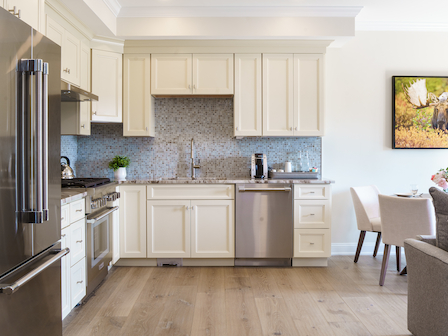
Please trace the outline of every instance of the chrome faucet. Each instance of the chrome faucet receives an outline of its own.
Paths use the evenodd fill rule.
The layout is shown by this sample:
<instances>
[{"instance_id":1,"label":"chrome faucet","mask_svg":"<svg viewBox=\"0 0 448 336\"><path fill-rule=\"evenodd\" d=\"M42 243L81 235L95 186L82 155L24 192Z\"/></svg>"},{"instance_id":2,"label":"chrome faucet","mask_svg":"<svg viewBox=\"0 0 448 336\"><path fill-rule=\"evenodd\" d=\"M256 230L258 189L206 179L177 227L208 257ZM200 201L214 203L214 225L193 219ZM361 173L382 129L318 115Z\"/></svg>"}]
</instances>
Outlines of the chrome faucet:
<instances>
[{"instance_id":1,"label":"chrome faucet","mask_svg":"<svg viewBox=\"0 0 448 336\"><path fill-rule=\"evenodd\" d=\"M191 169L191 175L192 179L194 179L196 178L195 173L195 169L199 169L202 167L198 164L200 164L200 160L199 158L197 164L195 164L194 159L194 140L192 137L191 142L191 165L190 163Z\"/></svg>"}]
</instances>

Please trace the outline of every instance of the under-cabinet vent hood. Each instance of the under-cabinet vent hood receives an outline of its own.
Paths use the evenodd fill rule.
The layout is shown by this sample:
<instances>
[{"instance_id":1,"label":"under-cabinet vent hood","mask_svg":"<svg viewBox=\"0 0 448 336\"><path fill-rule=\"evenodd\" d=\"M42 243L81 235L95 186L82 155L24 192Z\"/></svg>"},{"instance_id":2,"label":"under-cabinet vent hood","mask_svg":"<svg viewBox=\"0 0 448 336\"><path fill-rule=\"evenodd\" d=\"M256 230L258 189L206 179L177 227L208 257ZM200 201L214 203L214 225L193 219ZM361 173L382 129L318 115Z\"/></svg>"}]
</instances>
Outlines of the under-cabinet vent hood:
<instances>
[{"instance_id":1,"label":"under-cabinet vent hood","mask_svg":"<svg viewBox=\"0 0 448 336\"><path fill-rule=\"evenodd\" d=\"M64 102L73 102L94 101L98 101L99 97L98 96L87 91L83 90L68 83L64 81L61 81L61 101Z\"/></svg>"}]
</instances>

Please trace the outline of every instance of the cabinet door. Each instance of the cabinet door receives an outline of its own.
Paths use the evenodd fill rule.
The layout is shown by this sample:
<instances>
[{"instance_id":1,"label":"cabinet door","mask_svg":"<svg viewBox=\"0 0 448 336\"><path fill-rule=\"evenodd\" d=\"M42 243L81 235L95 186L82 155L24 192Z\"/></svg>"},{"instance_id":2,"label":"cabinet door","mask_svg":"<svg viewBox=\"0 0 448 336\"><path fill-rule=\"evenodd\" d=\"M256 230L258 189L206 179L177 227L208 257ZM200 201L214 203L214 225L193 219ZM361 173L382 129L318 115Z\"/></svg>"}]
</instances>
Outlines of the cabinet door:
<instances>
[{"instance_id":1,"label":"cabinet door","mask_svg":"<svg viewBox=\"0 0 448 336\"><path fill-rule=\"evenodd\" d=\"M50 17L46 14L46 36L54 42L58 44L58 45L62 47L64 36L65 29Z\"/></svg>"},{"instance_id":2,"label":"cabinet door","mask_svg":"<svg viewBox=\"0 0 448 336\"><path fill-rule=\"evenodd\" d=\"M155 136L154 103L154 99L151 95L150 84L150 54L133 54L124 56L124 88L123 129L123 136Z\"/></svg>"},{"instance_id":3,"label":"cabinet door","mask_svg":"<svg viewBox=\"0 0 448 336\"><path fill-rule=\"evenodd\" d=\"M146 186L120 186L120 231L120 258L146 258Z\"/></svg>"},{"instance_id":4,"label":"cabinet door","mask_svg":"<svg viewBox=\"0 0 448 336\"><path fill-rule=\"evenodd\" d=\"M293 136L293 113L294 109L293 88L293 54L263 54L263 136Z\"/></svg>"},{"instance_id":5,"label":"cabinet door","mask_svg":"<svg viewBox=\"0 0 448 336\"><path fill-rule=\"evenodd\" d=\"M323 55L319 54L294 54L294 135L303 136L323 136L323 90L324 86L323 79Z\"/></svg>"},{"instance_id":6,"label":"cabinet door","mask_svg":"<svg viewBox=\"0 0 448 336\"><path fill-rule=\"evenodd\" d=\"M234 258L235 254L234 243L234 201L218 200L196 200L191 202L191 258Z\"/></svg>"},{"instance_id":7,"label":"cabinet door","mask_svg":"<svg viewBox=\"0 0 448 336\"><path fill-rule=\"evenodd\" d=\"M193 54L193 94L204 95L221 95L232 94L234 93L233 86L233 54Z\"/></svg>"},{"instance_id":8,"label":"cabinet door","mask_svg":"<svg viewBox=\"0 0 448 336\"><path fill-rule=\"evenodd\" d=\"M41 27L39 26L41 19L41 15L44 11L44 2L40 0L32 0L34 1L26 0L4 0L0 2L0 4L4 3L5 10L13 10L14 7L16 7L16 11L20 11L20 19L25 22L33 28L41 32Z\"/></svg>"},{"instance_id":9,"label":"cabinet door","mask_svg":"<svg viewBox=\"0 0 448 336\"><path fill-rule=\"evenodd\" d=\"M92 92L99 96L99 102L92 102L92 121L107 122L122 122L122 54L112 52L96 50L92 50Z\"/></svg>"},{"instance_id":10,"label":"cabinet door","mask_svg":"<svg viewBox=\"0 0 448 336\"><path fill-rule=\"evenodd\" d=\"M79 261L79 262L72 266L70 272L71 272L70 276L71 286L71 308L75 307L85 296L86 294L86 259L84 258Z\"/></svg>"},{"instance_id":11,"label":"cabinet door","mask_svg":"<svg viewBox=\"0 0 448 336\"><path fill-rule=\"evenodd\" d=\"M71 285L70 278L70 268L71 264L70 259L71 252L61 259L61 294L62 316L62 320L70 313L71 309L71 298L70 283ZM61 249L70 248L70 228L66 228L61 231Z\"/></svg>"},{"instance_id":12,"label":"cabinet door","mask_svg":"<svg viewBox=\"0 0 448 336\"><path fill-rule=\"evenodd\" d=\"M234 106L234 136L262 136L262 99L261 84L262 80L261 73L261 54L235 54L235 83Z\"/></svg>"},{"instance_id":13,"label":"cabinet door","mask_svg":"<svg viewBox=\"0 0 448 336\"><path fill-rule=\"evenodd\" d=\"M71 263L71 267L85 257L86 253L85 254L86 238L86 223L85 219L82 219L72 224L69 226L70 232L70 245Z\"/></svg>"},{"instance_id":14,"label":"cabinet door","mask_svg":"<svg viewBox=\"0 0 448 336\"><path fill-rule=\"evenodd\" d=\"M147 254L147 258L181 258L190 257L190 201L175 200L171 201L167 200L161 200L157 201L147 201L147 241L148 245Z\"/></svg>"},{"instance_id":15,"label":"cabinet door","mask_svg":"<svg viewBox=\"0 0 448 336\"><path fill-rule=\"evenodd\" d=\"M120 209L117 210L112 213L112 236L113 240L112 249L113 253L112 262L114 265L120 258ZM119 199L115 201L114 201L112 205L113 206L118 206L120 205L120 201ZM116 187L115 191L119 192L120 187Z\"/></svg>"},{"instance_id":16,"label":"cabinet door","mask_svg":"<svg viewBox=\"0 0 448 336\"><path fill-rule=\"evenodd\" d=\"M192 54L151 54L151 95L173 95L192 94Z\"/></svg>"},{"instance_id":17,"label":"cabinet door","mask_svg":"<svg viewBox=\"0 0 448 336\"><path fill-rule=\"evenodd\" d=\"M81 66L80 87L85 90L90 91L91 85L91 50L84 40L81 43ZM79 127L78 134L83 135L91 135L91 129L90 125L91 117L90 110L91 112L91 102L86 101L80 103L79 116Z\"/></svg>"},{"instance_id":18,"label":"cabinet door","mask_svg":"<svg viewBox=\"0 0 448 336\"><path fill-rule=\"evenodd\" d=\"M65 29L63 41L61 61L62 67L61 78L77 86L80 86L80 71L81 45L81 41L73 35L66 30Z\"/></svg>"}]
</instances>

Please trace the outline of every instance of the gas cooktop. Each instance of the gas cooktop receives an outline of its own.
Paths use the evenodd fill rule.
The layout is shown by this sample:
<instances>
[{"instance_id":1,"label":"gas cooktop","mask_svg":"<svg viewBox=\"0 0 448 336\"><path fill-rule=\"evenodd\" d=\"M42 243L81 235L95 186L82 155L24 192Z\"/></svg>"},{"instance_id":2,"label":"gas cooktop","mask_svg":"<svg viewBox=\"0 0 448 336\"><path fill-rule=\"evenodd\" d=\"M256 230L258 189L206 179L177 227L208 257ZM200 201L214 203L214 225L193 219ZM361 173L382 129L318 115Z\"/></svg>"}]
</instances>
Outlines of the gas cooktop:
<instances>
[{"instance_id":1,"label":"gas cooktop","mask_svg":"<svg viewBox=\"0 0 448 336\"><path fill-rule=\"evenodd\" d=\"M61 179L61 187L64 188L74 187L85 188L92 188L104 185L110 183L110 179L108 178L74 178L72 179Z\"/></svg>"}]
</instances>

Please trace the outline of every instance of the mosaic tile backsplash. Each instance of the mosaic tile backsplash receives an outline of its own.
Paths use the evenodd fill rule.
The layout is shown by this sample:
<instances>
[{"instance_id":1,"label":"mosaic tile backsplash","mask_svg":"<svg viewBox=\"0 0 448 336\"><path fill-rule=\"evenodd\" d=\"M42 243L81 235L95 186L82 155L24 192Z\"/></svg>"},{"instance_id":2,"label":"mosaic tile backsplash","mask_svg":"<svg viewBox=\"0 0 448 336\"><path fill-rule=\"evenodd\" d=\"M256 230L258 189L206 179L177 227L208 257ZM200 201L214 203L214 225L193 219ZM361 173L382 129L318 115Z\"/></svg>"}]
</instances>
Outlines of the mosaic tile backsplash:
<instances>
[{"instance_id":1,"label":"mosaic tile backsplash","mask_svg":"<svg viewBox=\"0 0 448 336\"><path fill-rule=\"evenodd\" d=\"M190 142L193 137L195 162L200 159L201 169L195 171L198 178L215 177L229 178L242 177L249 177L251 153L266 153L269 167L282 169L286 160L297 160L299 151L309 151L310 166L317 166L321 172L321 137L280 138L248 137L236 140L233 135L233 98L160 98L155 100L155 138L145 137L122 137L122 124L100 124L92 123L91 136L78 136L77 141L77 154L73 153L73 139L63 135L61 152L67 154L75 167L77 177L108 177L113 179L113 171L108 168L108 162L116 155L124 155L130 157L131 163L127 170L127 179L154 179L180 177L190 177Z\"/></svg>"}]
</instances>

